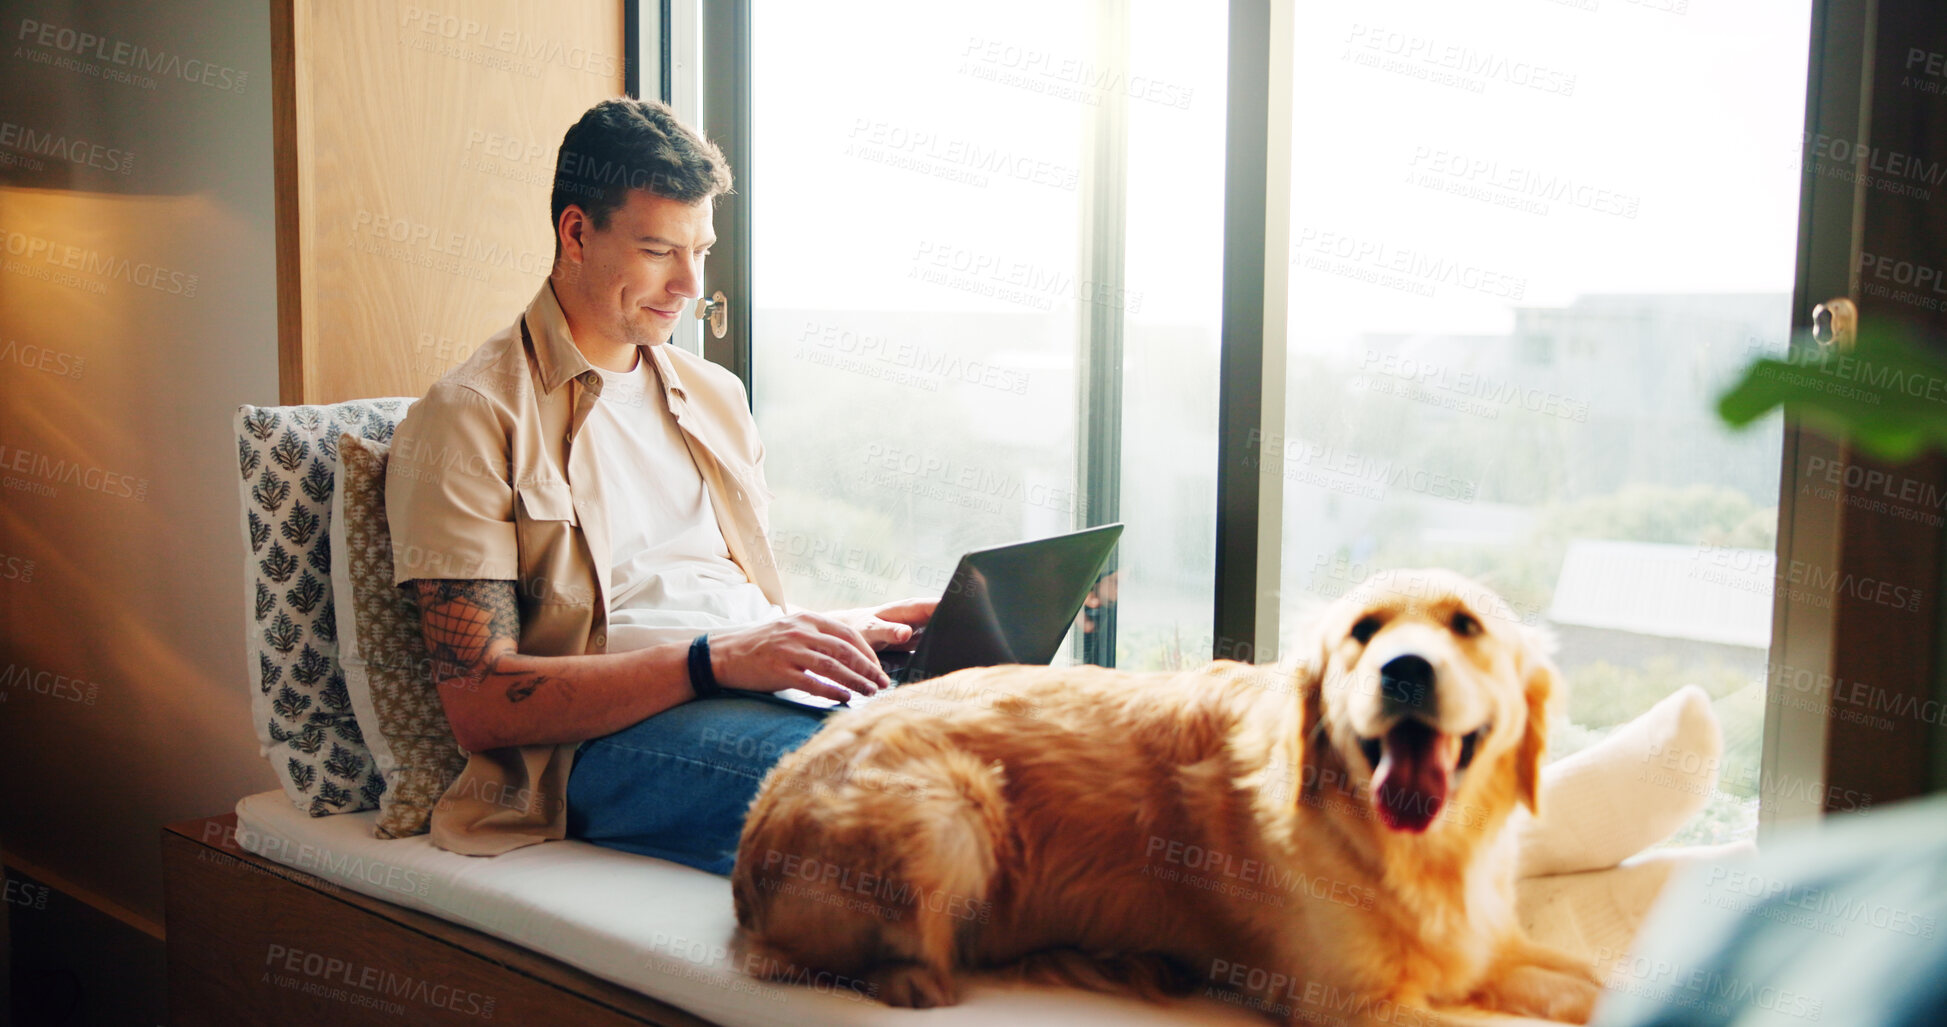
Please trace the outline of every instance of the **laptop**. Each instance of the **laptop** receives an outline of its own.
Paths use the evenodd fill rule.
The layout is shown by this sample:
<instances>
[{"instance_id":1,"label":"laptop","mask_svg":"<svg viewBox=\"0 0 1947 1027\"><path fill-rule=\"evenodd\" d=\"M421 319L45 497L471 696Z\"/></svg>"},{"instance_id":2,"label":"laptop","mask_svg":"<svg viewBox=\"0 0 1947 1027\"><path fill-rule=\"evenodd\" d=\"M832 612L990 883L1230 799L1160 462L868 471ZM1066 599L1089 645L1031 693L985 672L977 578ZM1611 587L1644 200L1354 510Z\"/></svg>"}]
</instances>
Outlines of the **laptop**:
<instances>
[{"instance_id":1,"label":"laptop","mask_svg":"<svg viewBox=\"0 0 1947 1027\"><path fill-rule=\"evenodd\" d=\"M928 624L916 633L917 642L912 652L880 652L882 666L896 687L963 669L1004 664L1048 664L1058 651L1125 526L1120 522L1057 536L972 551L962 556ZM790 703L823 708L841 704L794 688L771 693L735 691L746 695L770 695ZM855 694L846 705L858 707L872 697Z\"/></svg>"}]
</instances>

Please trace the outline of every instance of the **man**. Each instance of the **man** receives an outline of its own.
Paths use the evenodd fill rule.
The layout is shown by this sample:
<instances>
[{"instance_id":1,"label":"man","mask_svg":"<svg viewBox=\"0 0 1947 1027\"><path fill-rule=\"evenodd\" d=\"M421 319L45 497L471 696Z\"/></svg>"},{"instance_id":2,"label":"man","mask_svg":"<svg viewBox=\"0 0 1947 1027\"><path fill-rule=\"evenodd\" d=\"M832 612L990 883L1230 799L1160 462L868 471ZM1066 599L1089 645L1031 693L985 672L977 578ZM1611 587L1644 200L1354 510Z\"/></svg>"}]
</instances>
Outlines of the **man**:
<instances>
[{"instance_id":1,"label":"man","mask_svg":"<svg viewBox=\"0 0 1947 1027\"><path fill-rule=\"evenodd\" d=\"M828 614L788 610L767 543L763 451L740 380L725 370L664 343L701 288L702 263L713 241L712 205L732 184L722 154L658 103L616 98L593 106L563 138L551 205L557 250L552 272L522 316L433 386L396 429L386 501L395 549L395 580L417 598L442 706L469 763L432 814L431 840L449 850L486 856L565 834L728 874L746 810L765 771L819 727L824 712L764 697L717 695L719 687L770 693L789 687L840 700L888 686L874 650L905 645L934 609L931 599Z\"/></svg>"}]
</instances>

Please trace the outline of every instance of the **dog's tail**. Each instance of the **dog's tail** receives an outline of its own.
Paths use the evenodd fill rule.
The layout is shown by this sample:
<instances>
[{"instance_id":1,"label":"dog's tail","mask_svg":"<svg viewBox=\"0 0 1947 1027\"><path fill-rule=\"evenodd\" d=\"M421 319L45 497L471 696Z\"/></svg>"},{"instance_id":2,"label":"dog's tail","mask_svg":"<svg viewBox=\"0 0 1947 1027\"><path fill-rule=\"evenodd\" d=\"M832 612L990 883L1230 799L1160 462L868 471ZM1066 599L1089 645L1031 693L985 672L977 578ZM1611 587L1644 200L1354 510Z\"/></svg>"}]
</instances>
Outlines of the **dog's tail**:
<instances>
[{"instance_id":1,"label":"dog's tail","mask_svg":"<svg viewBox=\"0 0 1947 1027\"><path fill-rule=\"evenodd\" d=\"M998 971L996 976L1032 983L1058 984L1111 993L1131 993L1151 1002L1192 994L1200 981L1194 969L1179 959L1160 953L1127 953L1095 955L1071 947L1045 949L1030 953L1017 962Z\"/></svg>"}]
</instances>

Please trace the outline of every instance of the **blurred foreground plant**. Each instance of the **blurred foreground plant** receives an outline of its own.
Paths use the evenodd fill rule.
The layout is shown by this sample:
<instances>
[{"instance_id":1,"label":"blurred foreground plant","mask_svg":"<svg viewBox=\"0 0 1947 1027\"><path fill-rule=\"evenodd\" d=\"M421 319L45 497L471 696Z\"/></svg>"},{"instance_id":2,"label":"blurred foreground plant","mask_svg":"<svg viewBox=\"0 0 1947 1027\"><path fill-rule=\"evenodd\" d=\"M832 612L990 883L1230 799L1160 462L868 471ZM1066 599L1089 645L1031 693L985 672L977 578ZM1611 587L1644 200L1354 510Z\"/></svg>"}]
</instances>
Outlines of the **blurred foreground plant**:
<instances>
[{"instance_id":1,"label":"blurred foreground plant","mask_svg":"<svg viewBox=\"0 0 1947 1027\"><path fill-rule=\"evenodd\" d=\"M1863 453L1889 462L1904 461L1929 450L1947 449L1947 358L1897 328L1861 329L1853 346L1844 350L1825 345L1798 346L1782 357L1760 358L1747 367L1739 381L1718 399L1718 414L1728 425L1742 428L1780 406L1818 433L1849 442Z\"/></svg>"}]
</instances>

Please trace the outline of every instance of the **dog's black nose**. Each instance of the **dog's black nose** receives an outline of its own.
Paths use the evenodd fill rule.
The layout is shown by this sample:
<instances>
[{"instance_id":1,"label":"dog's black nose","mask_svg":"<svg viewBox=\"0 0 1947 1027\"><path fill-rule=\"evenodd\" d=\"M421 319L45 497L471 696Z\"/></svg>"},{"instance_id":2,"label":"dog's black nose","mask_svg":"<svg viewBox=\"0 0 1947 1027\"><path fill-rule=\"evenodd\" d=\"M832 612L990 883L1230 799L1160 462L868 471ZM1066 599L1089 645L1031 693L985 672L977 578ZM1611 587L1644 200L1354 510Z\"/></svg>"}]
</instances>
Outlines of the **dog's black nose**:
<instances>
[{"instance_id":1,"label":"dog's black nose","mask_svg":"<svg viewBox=\"0 0 1947 1027\"><path fill-rule=\"evenodd\" d=\"M1433 707L1434 670L1430 662L1419 656L1410 654L1395 657L1380 668L1381 696L1385 707L1390 710L1412 710L1431 711Z\"/></svg>"}]
</instances>

